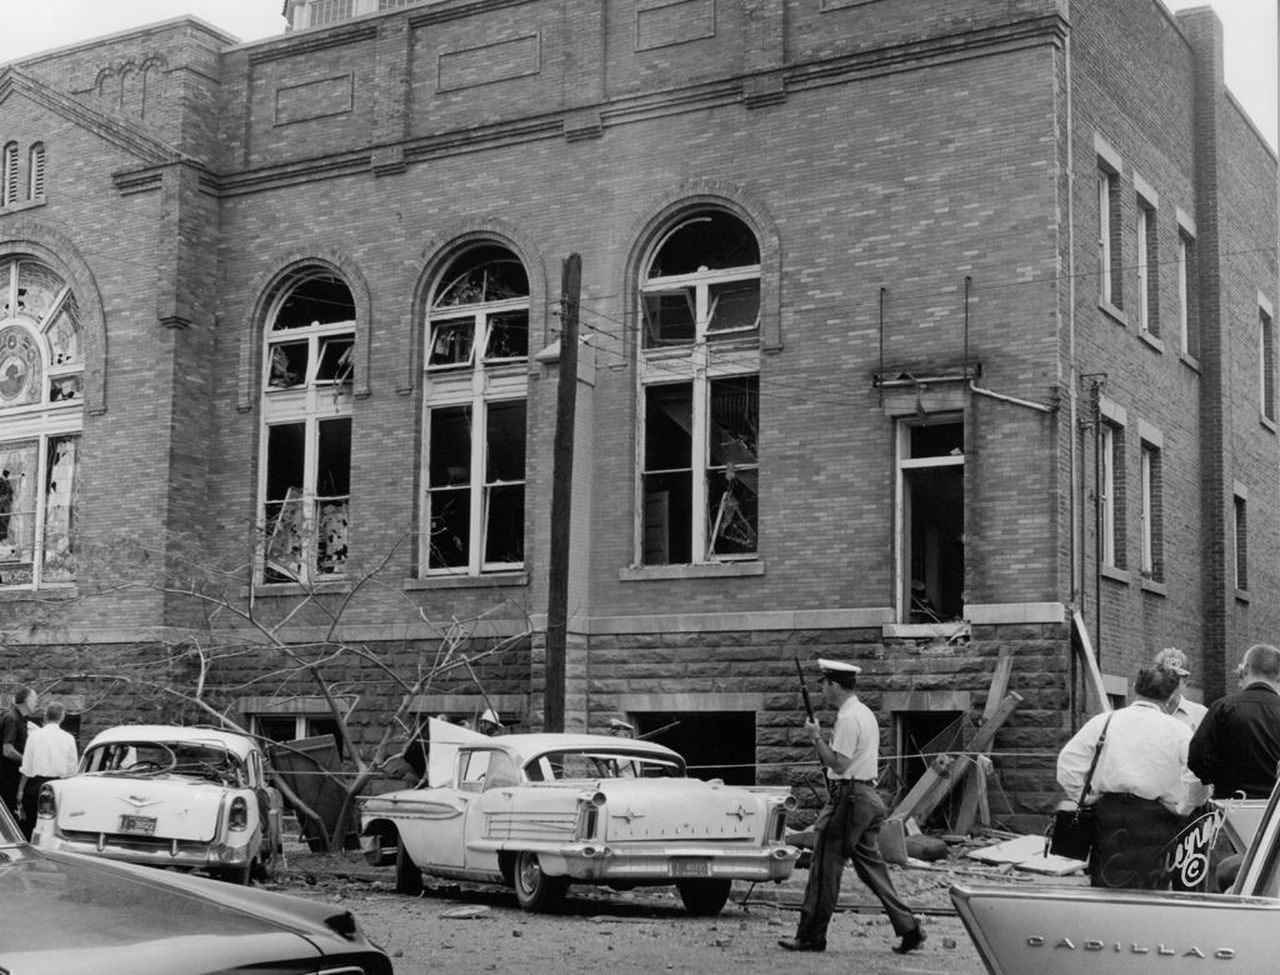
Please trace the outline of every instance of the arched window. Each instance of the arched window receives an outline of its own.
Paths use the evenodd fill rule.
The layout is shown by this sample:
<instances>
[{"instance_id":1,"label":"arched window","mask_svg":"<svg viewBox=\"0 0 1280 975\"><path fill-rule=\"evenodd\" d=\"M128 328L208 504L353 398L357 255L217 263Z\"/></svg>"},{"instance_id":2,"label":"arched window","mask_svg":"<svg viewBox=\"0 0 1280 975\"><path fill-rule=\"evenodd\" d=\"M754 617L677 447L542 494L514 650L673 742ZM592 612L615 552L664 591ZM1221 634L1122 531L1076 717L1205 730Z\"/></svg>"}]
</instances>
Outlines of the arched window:
<instances>
[{"instance_id":1,"label":"arched window","mask_svg":"<svg viewBox=\"0 0 1280 975\"><path fill-rule=\"evenodd\" d=\"M524 561L527 370L529 338L529 283L523 263L507 248L486 242L469 248L454 257L436 283L428 306L425 363L423 495L424 523L419 561L427 573L477 574L521 569Z\"/></svg>"},{"instance_id":2,"label":"arched window","mask_svg":"<svg viewBox=\"0 0 1280 975\"><path fill-rule=\"evenodd\" d=\"M74 293L60 274L32 258L20 257L0 260L0 587L36 588L75 581L78 445L83 422L83 358L81 352L81 325Z\"/></svg>"},{"instance_id":3,"label":"arched window","mask_svg":"<svg viewBox=\"0 0 1280 975\"><path fill-rule=\"evenodd\" d=\"M325 267L310 267L293 274L279 289L271 307L264 338L260 488L263 540L260 579L266 583L291 582L309 583L344 574L348 552L352 415L351 380L355 330L355 305L348 285Z\"/></svg>"},{"instance_id":4,"label":"arched window","mask_svg":"<svg viewBox=\"0 0 1280 975\"><path fill-rule=\"evenodd\" d=\"M639 353L641 456L638 543L642 565L685 564L755 558L757 546L759 382L760 254L756 236L739 218L724 210L704 209L682 215L657 238L644 264L639 295L642 336Z\"/></svg>"},{"instance_id":5,"label":"arched window","mask_svg":"<svg viewBox=\"0 0 1280 975\"><path fill-rule=\"evenodd\" d=\"M0 207L11 206L18 202L18 189L19 185L18 168L18 146L16 142L8 142L3 148L0 158Z\"/></svg>"},{"instance_id":6,"label":"arched window","mask_svg":"<svg viewBox=\"0 0 1280 975\"><path fill-rule=\"evenodd\" d=\"M28 181L28 198L34 200L42 198L45 192L45 148L43 142L37 142L30 147L29 154Z\"/></svg>"}]
</instances>

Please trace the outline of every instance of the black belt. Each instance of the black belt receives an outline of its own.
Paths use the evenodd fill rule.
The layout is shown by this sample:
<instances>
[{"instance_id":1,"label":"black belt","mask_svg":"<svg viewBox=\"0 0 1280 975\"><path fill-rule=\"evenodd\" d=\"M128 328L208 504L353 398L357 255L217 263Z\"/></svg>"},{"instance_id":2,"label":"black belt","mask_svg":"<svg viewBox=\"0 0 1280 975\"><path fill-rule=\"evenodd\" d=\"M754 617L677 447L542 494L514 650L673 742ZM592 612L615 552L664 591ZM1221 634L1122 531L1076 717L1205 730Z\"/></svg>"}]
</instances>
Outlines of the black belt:
<instances>
[{"instance_id":1,"label":"black belt","mask_svg":"<svg viewBox=\"0 0 1280 975\"><path fill-rule=\"evenodd\" d=\"M846 789L852 785L875 786L876 779L828 779L828 787L830 792L837 792Z\"/></svg>"}]
</instances>

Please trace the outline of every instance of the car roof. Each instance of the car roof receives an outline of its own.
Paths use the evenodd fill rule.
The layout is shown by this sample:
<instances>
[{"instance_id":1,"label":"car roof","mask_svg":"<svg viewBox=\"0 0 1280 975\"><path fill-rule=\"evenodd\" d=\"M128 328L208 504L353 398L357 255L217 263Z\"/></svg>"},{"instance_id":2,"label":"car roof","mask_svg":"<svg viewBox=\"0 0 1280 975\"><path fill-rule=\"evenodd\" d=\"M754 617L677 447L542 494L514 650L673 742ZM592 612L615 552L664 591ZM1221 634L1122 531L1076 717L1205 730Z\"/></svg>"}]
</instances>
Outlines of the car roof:
<instances>
[{"instance_id":1,"label":"car roof","mask_svg":"<svg viewBox=\"0 0 1280 975\"><path fill-rule=\"evenodd\" d=\"M253 741L245 736L218 729L167 725L124 725L105 730L94 737L87 748L109 743L161 741L168 743L201 744L217 745L242 757L250 753L255 747Z\"/></svg>"},{"instance_id":2,"label":"car roof","mask_svg":"<svg viewBox=\"0 0 1280 975\"><path fill-rule=\"evenodd\" d=\"M525 760L550 751L591 749L649 755L656 758L671 759L683 762L679 754L664 746L652 742L607 735L560 733L547 732L497 735L484 741L468 741L460 744L459 748L472 748L490 746L500 746L513 752Z\"/></svg>"}]
</instances>

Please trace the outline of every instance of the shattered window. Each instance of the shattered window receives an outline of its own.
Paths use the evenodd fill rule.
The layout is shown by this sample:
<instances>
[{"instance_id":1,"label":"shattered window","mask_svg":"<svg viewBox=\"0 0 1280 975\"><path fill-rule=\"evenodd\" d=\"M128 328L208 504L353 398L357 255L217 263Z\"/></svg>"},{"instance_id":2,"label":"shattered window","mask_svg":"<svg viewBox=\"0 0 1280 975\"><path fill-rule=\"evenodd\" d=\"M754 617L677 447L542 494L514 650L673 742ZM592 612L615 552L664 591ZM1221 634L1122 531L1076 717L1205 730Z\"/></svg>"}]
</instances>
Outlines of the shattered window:
<instances>
[{"instance_id":1,"label":"shattered window","mask_svg":"<svg viewBox=\"0 0 1280 975\"><path fill-rule=\"evenodd\" d=\"M341 280L326 270L311 268L292 278L279 293L267 332L264 362L261 580L265 582L310 582L344 574L348 560L352 423L351 388L354 349L355 307L350 291Z\"/></svg>"},{"instance_id":2,"label":"shattered window","mask_svg":"<svg viewBox=\"0 0 1280 975\"><path fill-rule=\"evenodd\" d=\"M426 572L475 574L514 570L524 566L527 365L529 352L529 311L528 280L523 265L508 248L486 243L460 252L442 274L429 306L425 362L425 521L420 558Z\"/></svg>"},{"instance_id":3,"label":"shattered window","mask_svg":"<svg viewBox=\"0 0 1280 975\"><path fill-rule=\"evenodd\" d=\"M683 217L656 242L640 287L642 416L641 560L644 565L684 564L756 557L758 526L758 434L759 420L758 337L760 302L759 246L753 233L738 217L720 210L705 210Z\"/></svg>"},{"instance_id":4,"label":"shattered window","mask_svg":"<svg viewBox=\"0 0 1280 975\"><path fill-rule=\"evenodd\" d=\"M74 582L76 570L79 432L82 421L83 377L79 313L68 283L56 270L25 256L0 261L0 587L36 588Z\"/></svg>"}]
</instances>

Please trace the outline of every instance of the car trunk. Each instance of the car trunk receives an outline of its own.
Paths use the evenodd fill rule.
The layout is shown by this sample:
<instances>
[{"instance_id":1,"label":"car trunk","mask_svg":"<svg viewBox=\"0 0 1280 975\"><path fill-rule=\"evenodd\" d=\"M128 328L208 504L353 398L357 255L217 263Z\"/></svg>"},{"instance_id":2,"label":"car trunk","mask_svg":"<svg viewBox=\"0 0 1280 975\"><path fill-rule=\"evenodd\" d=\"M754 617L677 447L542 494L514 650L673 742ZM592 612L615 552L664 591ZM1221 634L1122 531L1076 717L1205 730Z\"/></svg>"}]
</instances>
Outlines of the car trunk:
<instances>
[{"instance_id":1,"label":"car trunk","mask_svg":"<svg viewBox=\"0 0 1280 975\"><path fill-rule=\"evenodd\" d=\"M57 825L65 833L125 834L187 841L210 842L215 838L225 789L185 777L158 777L136 778L116 776L83 775L60 782L58 788Z\"/></svg>"},{"instance_id":2,"label":"car trunk","mask_svg":"<svg viewBox=\"0 0 1280 975\"><path fill-rule=\"evenodd\" d=\"M601 791L608 797L601 811L604 839L610 842L683 841L760 841L766 828L767 806L759 797L734 787L723 788L689 779L644 779L601 782Z\"/></svg>"}]
</instances>

